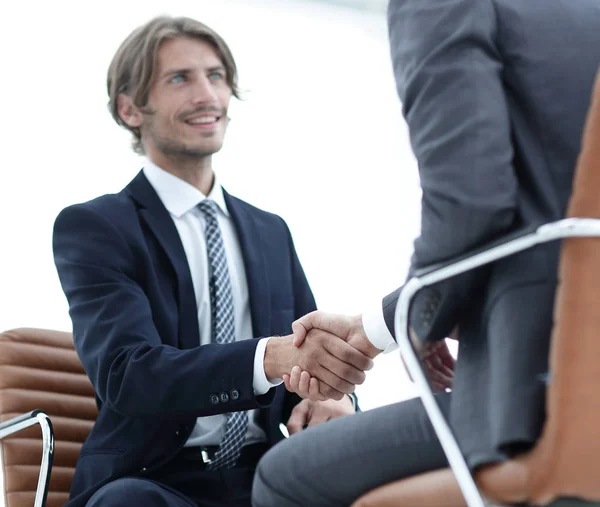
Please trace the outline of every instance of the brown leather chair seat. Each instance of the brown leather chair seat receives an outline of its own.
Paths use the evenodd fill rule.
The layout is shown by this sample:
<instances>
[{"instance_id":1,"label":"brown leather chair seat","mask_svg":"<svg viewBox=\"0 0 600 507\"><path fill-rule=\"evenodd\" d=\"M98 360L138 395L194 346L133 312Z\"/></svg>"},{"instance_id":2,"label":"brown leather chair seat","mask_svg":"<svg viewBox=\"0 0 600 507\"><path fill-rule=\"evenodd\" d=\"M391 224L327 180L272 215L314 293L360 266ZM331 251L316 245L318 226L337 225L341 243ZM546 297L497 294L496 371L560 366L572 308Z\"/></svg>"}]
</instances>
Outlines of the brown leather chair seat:
<instances>
[{"instance_id":1,"label":"brown leather chair seat","mask_svg":"<svg viewBox=\"0 0 600 507\"><path fill-rule=\"evenodd\" d=\"M55 436L54 459L47 502L47 507L59 507L67 501L75 467L82 444L87 437L97 416L97 411L93 388L85 373L74 348L72 335L69 333L37 329L17 329L0 333L0 420L4 421L36 409L43 410L51 419ZM6 507L28 507L33 506L42 452L42 445L39 426L33 426L0 440L0 463L4 488L0 492L4 497Z\"/></svg>"}]
</instances>

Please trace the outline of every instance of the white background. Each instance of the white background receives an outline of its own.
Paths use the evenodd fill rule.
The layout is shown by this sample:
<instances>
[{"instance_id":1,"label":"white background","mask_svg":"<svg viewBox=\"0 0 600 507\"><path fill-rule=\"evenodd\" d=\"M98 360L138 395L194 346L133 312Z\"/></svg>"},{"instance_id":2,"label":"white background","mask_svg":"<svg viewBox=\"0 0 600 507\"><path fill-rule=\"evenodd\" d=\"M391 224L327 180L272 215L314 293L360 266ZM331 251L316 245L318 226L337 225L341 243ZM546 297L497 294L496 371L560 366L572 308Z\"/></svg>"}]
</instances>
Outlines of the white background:
<instances>
[{"instance_id":1,"label":"white background","mask_svg":"<svg viewBox=\"0 0 600 507\"><path fill-rule=\"evenodd\" d=\"M106 108L106 69L117 47L132 29L158 14L188 15L209 24L227 40L237 61L245 100L231 105L232 120L223 150L213 164L225 187L235 195L285 218L292 231L298 252L321 310L358 315L402 283L418 228L420 194L417 173L393 80L384 14L368 13L336 6L279 0L121 1L94 2L13 2L0 8L4 28L0 31L2 124L2 167L0 174L0 330L24 326L71 331L66 301L59 285L52 258L51 241L53 220L64 206L121 190L140 169L143 161L130 150L130 135L114 124ZM396 353L379 358L358 392L365 410L414 395Z\"/></svg>"}]
</instances>

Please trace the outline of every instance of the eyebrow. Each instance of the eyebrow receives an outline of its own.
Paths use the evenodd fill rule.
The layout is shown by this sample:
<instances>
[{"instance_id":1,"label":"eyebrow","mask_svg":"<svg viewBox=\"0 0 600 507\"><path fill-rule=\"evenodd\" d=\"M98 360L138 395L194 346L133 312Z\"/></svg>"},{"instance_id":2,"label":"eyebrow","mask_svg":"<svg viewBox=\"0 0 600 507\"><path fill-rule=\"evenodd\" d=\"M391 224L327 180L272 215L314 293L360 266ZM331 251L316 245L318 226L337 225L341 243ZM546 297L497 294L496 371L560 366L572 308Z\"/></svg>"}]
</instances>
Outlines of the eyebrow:
<instances>
[{"instance_id":1,"label":"eyebrow","mask_svg":"<svg viewBox=\"0 0 600 507\"><path fill-rule=\"evenodd\" d=\"M168 77L173 75L184 74L189 74L193 72L193 69L189 68L173 68L175 69L170 69L166 71L162 74L162 78ZM226 72L225 66L219 65L207 68L206 71L209 72L221 71Z\"/></svg>"},{"instance_id":2,"label":"eyebrow","mask_svg":"<svg viewBox=\"0 0 600 507\"><path fill-rule=\"evenodd\" d=\"M173 68L175 69L170 69L164 72L161 77L167 77L172 75L183 74L188 74L192 72L192 69L188 68Z\"/></svg>"}]
</instances>

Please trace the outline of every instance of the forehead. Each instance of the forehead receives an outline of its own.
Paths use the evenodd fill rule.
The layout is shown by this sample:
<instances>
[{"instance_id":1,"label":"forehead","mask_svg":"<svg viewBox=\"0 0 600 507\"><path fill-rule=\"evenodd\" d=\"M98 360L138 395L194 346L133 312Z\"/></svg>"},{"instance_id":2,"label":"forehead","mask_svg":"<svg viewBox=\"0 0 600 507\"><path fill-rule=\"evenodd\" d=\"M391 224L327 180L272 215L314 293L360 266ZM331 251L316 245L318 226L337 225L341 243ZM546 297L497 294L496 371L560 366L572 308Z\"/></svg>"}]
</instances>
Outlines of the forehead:
<instances>
[{"instance_id":1,"label":"forehead","mask_svg":"<svg viewBox=\"0 0 600 507\"><path fill-rule=\"evenodd\" d=\"M168 39L161 44L158 51L157 59L158 69L159 73L171 68L189 68L187 69L210 67L222 66L223 63L216 50L209 42L198 38L183 37L179 37L174 39Z\"/></svg>"}]
</instances>

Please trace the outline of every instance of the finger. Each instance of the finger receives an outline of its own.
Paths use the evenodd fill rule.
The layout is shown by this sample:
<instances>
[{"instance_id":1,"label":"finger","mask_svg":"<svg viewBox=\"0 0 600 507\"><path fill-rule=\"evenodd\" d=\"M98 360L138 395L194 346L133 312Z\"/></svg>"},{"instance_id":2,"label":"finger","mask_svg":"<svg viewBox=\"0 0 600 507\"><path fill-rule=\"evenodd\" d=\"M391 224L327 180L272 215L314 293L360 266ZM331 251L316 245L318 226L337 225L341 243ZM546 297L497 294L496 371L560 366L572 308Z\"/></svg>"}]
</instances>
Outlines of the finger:
<instances>
[{"instance_id":1,"label":"finger","mask_svg":"<svg viewBox=\"0 0 600 507\"><path fill-rule=\"evenodd\" d=\"M436 354L429 359L433 368L437 371L445 376L452 378L454 377L454 370L446 365L443 361L439 354Z\"/></svg>"},{"instance_id":2,"label":"finger","mask_svg":"<svg viewBox=\"0 0 600 507\"><path fill-rule=\"evenodd\" d=\"M441 384L435 382L431 382L430 385L432 391L437 392L444 392L446 389L446 387Z\"/></svg>"},{"instance_id":3,"label":"finger","mask_svg":"<svg viewBox=\"0 0 600 507\"><path fill-rule=\"evenodd\" d=\"M430 382L434 382L443 386L446 388L451 388L453 384L453 378L448 377L439 373L439 372L433 370L429 370L425 373L427 377Z\"/></svg>"},{"instance_id":4,"label":"finger","mask_svg":"<svg viewBox=\"0 0 600 507\"><path fill-rule=\"evenodd\" d=\"M446 374L445 370L439 368L439 365L434 365L431 360L425 360L424 365L428 377L431 381L435 381L447 385L451 385L454 377L452 371L450 374Z\"/></svg>"},{"instance_id":5,"label":"finger","mask_svg":"<svg viewBox=\"0 0 600 507\"><path fill-rule=\"evenodd\" d=\"M319 391L322 401L330 399L339 400L343 399L345 394L339 391L328 384L324 381L319 379Z\"/></svg>"},{"instance_id":6,"label":"finger","mask_svg":"<svg viewBox=\"0 0 600 507\"><path fill-rule=\"evenodd\" d=\"M311 377L309 384L309 399L317 401L323 401L327 398L320 393L320 384L317 378Z\"/></svg>"},{"instance_id":7,"label":"finger","mask_svg":"<svg viewBox=\"0 0 600 507\"><path fill-rule=\"evenodd\" d=\"M320 311L314 311L297 320L291 325L294 332L294 343L298 348L304 340L308 332L314 328L329 332L344 340L347 340L351 327L352 321L350 317L343 315L327 313ZM296 327L298 327L298 338L296 338Z\"/></svg>"},{"instance_id":8,"label":"finger","mask_svg":"<svg viewBox=\"0 0 600 507\"><path fill-rule=\"evenodd\" d=\"M300 375L299 385L299 389L298 394L302 397L307 399L310 395L309 387L311 376L307 371L302 371Z\"/></svg>"},{"instance_id":9,"label":"finger","mask_svg":"<svg viewBox=\"0 0 600 507\"><path fill-rule=\"evenodd\" d=\"M339 372L345 368L349 368L348 365L330 357L320 358L321 363L316 366L311 374L324 384L336 391L343 394L349 394L355 391L355 385L341 377L336 373L331 371L326 365L329 364ZM326 395L328 399L334 397L332 392L328 390L324 393L322 387L321 393ZM337 397L333 399L338 399Z\"/></svg>"},{"instance_id":10,"label":"finger","mask_svg":"<svg viewBox=\"0 0 600 507\"><path fill-rule=\"evenodd\" d=\"M299 389L301 371L302 371L300 367L298 366L294 366L291 371L290 376L290 384L294 392L298 393Z\"/></svg>"},{"instance_id":11,"label":"finger","mask_svg":"<svg viewBox=\"0 0 600 507\"><path fill-rule=\"evenodd\" d=\"M294 434L298 432L302 431L303 427L307 424L310 411L310 400L304 400L295 406L287 423L287 427L290 435Z\"/></svg>"},{"instance_id":12,"label":"finger","mask_svg":"<svg viewBox=\"0 0 600 507\"><path fill-rule=\"evenodd\" d=\"M339 359L335 354L331 353L327 346L325 346L325 354L322 354L317 357L317 362L341 380L338 384L329 384L339 390L342 385L349 384L353 385L362 384L366 377L365 372ZM320 374L314 374L317 378L321 379ZM322 379L329 383L325 378Z\"/></svg>"},{"instance_id":13,"label":"finger","mask_svg":"<svg viewBox=\"0 0 600 507\"><path fill-rule=\"evenodd\" d=\"M456 361L454 357L452 355L447 344L445 343L443 348L440 349L439 354L438 354L444 364L449 368L453 370L454 370Z\"/></svg>"},{"instance_id":14,"label":"finger","mask_svg":"<svg viewBox=\"0 0 600 507\"><path fill-rule=\"evenodd\" d=\"M294 391L291 387L290 382L290 375L286 374L285 373L282 377L284 384L287 390L291 392L295 392Z\"/></svg>"},{"instance_id":15,"label":"finger","mask_svg":"<svg viewBox=\"0 0 600 507\"><path fill-rule=\"evenodd\" d=\"M363 373L366 371L372 369L374 363L372 359L358 350L356 349L346 342L337 338L330 334L327 338L323 337L323 345L326 350L342 361L352 366L357 370ZM364 378L364 374L360 376Z\"/></svg>"},{"instance_id":16,"label":"finger","mask_svg":"<svg viewBox=\"0 0 600 507\"><path fill-rule=\"evenodd\" d=\"M292 324L292 329L294 334L294 338L293 342L296 347L300 347L304 341L309 331L317 326L317 325L321 320L320 314L323 313L318 311L314 311L296 320Z\"/></svg>"},{"instance_id":17,"label":"finger","mask_svg":"<svg viewBox=\"0 0 600 507\"><path fill-rule=\"evenodd\" d=\"M307 328L310 324L308 322L304 323L301 319L292 323L292 331L294 336L293 343L295 347L300 347L304 341L308 332Z\"/></svg>"},{"instance_id":18,"label":"finger","mask_svg":"<svg viewBox=\"0 0 600 507\"><path fill-rule=\"evenodd\" d=\"M328 421L330 417L325 410L313 409L311 416L308 421L308 428L312 427L317 425Z\"/></svg>"}]
</instances>

